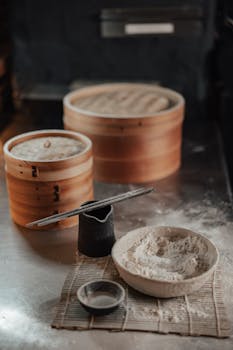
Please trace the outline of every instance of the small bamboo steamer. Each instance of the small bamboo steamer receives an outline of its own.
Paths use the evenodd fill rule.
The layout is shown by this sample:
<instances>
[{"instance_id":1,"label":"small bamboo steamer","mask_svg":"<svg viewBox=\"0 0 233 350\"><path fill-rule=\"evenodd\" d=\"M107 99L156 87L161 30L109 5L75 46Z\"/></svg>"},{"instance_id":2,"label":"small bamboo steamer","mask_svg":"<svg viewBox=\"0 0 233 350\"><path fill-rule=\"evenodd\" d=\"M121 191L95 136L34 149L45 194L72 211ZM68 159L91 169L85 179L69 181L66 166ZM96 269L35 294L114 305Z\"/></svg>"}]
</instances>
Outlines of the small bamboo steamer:
<instances>
[{"instance_id":1,"label":"small bamboo steamer","mask_svg":"<svg viewBox=\"0 0 233 350\"><path fill-rule=\"evenodd\" d=\"M13 219L17 224L24 227L29 222L58 213L74 209L80 206L84 202L93 199L93 169L92 142L85 136L75 132L60 130L43 130L25 133L12 138L5 143L4 148L5 167L9 200L10 211ZM18 157L14 156L11 152L12 147L24 141L47 136L58 136L76 139L84 143L85 147L80 153L60 160L38 161L34 161L24 160ZM43 229L54 229L71 227L77 225L77 217L72 217L54 224L43 227Z\"/></svg>"},{"instance_id":2,"label":"small bamboo steamer","mask_svg":"<svg viewBox=\"0 0 233 350\"><path fill-rule=\"evenodd\" d=\"M184 115L184 100L181 95L171 90L152 85L144 84L114 83L112 84L105 84L83 88L66 95L63 102L64 108L64 125L65 129L77 131L81 132L89 137L93 141L94 157L94 177L99 181L121 183L138 183L149 182L163 178L173 173L180 167L181 159L182 126ZM170 103L170 107L159 112L150 114L143 113L127 115L114 113L112 114L105 114L79 108L78 101L84 98L97 95L134 88L132 89L142 88L149 89L158 95L166 97ZM140 103L140 101L135 100L135 103Z\"/></svg>"}]
</instances>

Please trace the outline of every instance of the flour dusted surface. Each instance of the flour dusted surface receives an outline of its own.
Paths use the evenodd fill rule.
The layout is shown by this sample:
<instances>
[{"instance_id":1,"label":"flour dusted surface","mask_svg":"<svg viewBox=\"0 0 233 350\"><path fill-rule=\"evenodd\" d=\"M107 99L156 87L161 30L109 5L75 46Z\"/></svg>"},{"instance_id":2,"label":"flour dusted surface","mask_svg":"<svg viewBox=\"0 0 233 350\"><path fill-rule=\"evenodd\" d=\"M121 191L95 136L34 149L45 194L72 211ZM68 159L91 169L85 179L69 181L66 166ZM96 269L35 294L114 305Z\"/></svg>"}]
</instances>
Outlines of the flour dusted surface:
<instances>
[{"instance_id":1,"label":"flour dusted surface","mask_svg":"<svg viewBox=\"0 0 233 350\"><path fill-rule=\"evenodd\" d=\"M72 138L56 136L49 136L47 137L40 137L29 140L23 142L18 144L11 149L11 153L15 156L26 160L37 161L47 161L64 159L72 156L81 152L86 146L80 141Z\"/></svg>"},{"instance_id":2,"label":"flour dusted surface","mask_svg":"<svg viewBox=\"0 0 233 350\"><path fill-rule=\"evenodd\" d=\"M122 255L121 260L122 264L131 272L148 278L155 279L173 281L182 280L197 276L207 270L209 266L208 260L207 247L204 241L200 237L194 236L185 237L176 235L157 237L150 233L134 242L130 248Z\"/></svg>"}]
</instances>

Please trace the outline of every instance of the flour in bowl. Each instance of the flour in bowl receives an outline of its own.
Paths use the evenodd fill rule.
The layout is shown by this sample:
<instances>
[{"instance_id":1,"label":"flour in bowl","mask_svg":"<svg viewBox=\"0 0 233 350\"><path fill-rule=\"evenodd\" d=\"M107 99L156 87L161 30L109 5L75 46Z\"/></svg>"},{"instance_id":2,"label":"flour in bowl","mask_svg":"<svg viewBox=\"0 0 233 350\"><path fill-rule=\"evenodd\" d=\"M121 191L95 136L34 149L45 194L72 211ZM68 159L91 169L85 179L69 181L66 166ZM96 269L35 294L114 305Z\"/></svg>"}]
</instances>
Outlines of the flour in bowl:
<instances>
[{"instance_id":1,"label":"flour in bowl","mask_svg":"<svg viewBox=\"0 0 233 350\"><path fill-rule=\"evenodd\" d=\"M177 235L165 236L156 237L151 233L136 241L132 245L121 257L121 262L125 268L131 272L148 278L155 279L173 281L183 280L197 276L208 270L209 267L208 250L207 246L200 236L187 236L185 237Z\"/></svg>"}]
</instances>

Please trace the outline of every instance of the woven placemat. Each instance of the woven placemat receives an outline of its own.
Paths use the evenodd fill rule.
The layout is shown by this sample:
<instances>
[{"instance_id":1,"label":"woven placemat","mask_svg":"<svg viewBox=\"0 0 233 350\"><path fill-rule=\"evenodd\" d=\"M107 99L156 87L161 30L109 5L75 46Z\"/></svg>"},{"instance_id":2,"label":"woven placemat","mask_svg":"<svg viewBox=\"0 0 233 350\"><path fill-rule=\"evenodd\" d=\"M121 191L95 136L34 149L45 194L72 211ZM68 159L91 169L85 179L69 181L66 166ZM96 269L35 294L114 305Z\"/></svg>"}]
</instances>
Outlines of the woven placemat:
<instances>
[{"instance_id":1,"label":"woven placemat","mask_svg":"<svg viewBox=\"0 0 233 350\"><path fill-rule=\"evenodd\" d=\"M223 301L219 267L213 274L211 278L198 292L182 297L166 299L160 299L144 295L129 287L121 280L110 256L96 259L84 256L80 256L77 264L73 266L67 277L62 290L60 302L57 307L57 312L51 326L58 329L77 329L81 330L100 329L106 329L118 331L146 331L164 333L176 333L184 335L201 335L217 337L228 337L230 334L230 329ZM76 295L78 287L84 283L96 278L105 278L120 282L124 286L126 293L124 304L111 314L104 316L92 316L87 313L78 302Z\"/></svg>"}]
</instances>

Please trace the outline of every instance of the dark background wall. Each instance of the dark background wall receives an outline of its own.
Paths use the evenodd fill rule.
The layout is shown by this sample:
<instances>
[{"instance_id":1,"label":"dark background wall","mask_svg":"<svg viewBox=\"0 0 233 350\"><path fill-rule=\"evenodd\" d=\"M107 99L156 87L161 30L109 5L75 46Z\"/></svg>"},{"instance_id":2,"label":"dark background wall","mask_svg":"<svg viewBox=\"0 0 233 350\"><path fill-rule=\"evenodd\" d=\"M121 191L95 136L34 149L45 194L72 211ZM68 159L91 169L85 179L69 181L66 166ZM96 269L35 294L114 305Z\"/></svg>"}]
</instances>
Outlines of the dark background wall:
<instances>
[{"instance_id":1,"label":"dark background wall","mask_svg":"<svg viewBox=\"0 0 233 350\"><path fill-rule=\"evenodd\" d=\"M221 130L232 183L233 185L233 78L233 0L227 0L112 0L90 1L76 0L42 0L38 1L26 0L0 0L0 17L3 28L0 33L0 59L7 60L7 74L1 77L0 84L4 85L6 76L9 82L11 78L11 67L13 67L13 76L19 88L21 98L29 110L28 118L38 118L38 126L43 118L45 127L62 127L62 97L73 81L80 81L84 84L105 81L141 81L156 82L181 92L186 100L186 122L192 119L206 119L217 120ZM171 35L134 37L118 37L106 38L101 34L102 10L115 8L134 10L139 8L139 15L136 19L143 22L167 22L182 23L180 30ZM133 22L135 17L127 14L124 21ZM8 38L8 51L5 55L5 37L6 33ZM4 114L0 114L0 126L6 115L4 106ZM8 97L12 88L8 87L7 92ZM118 17L116 24L122 23ZM145 9L150 9L145 16ZM13 65L10 64L13 57ZM43 89L39 88L42 83Z\"/></svg>"},{"instance_id":2,"label":"dark background wall","mask_svg":"<svg viewBox=\"0 0 233 350\"><path fill-rule=\"evenodd\" d=\"M1 0L0 3L0 130L5 126L8 121L13 110L12 101L11 94L12 96L11 81L11 38L9 25L8 8L6 0Z\"/></svg>"},{"instance_id":3,"label":"dark background wall","mask_svg":"<svg viewBox=\"0 0 233 350\"><path fill-rule=\"evenodd\" d=\"M10 15L13 41L14 45L14 68L18 83L23 87L29 84L69 84L75 80L113 80L154 81L183 93L187 102L187 114L189 118L207 117L206 110L206 103L208 95L208 90L210 59L214 36L215 0L177 1L136 0L88 1L74 0L66 1L42 0L38 1L24 0L10 0ZM161 6L168 8L172 6L176 11L172 10L166 21L178 19L187 22L187 28L177 35L110 38L103 38L100 31L101 23L101 10L105 8L156 8ZM190 32L189 25L192 21L197 21L199 30L194 34ZM190 5L196 9L188 11Z\"/></svg>"},{"instance_id":4,"label":"dark background wall","mask_svg":"<svg viewBox=\"0 0 233 350\"><path fill-rule=\"evenodd\" d=\"M217 112L219 124L222 134L225 151L232 187L233 189L233 111L233 40L233 0L226 0L224 1L219 1L218 5L217 28L218 36L215 47L215 76L218 94L217 98L218 102Z\"/></svg>"}]
</instances>

